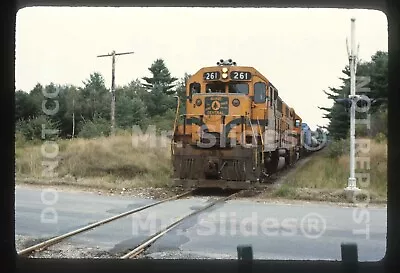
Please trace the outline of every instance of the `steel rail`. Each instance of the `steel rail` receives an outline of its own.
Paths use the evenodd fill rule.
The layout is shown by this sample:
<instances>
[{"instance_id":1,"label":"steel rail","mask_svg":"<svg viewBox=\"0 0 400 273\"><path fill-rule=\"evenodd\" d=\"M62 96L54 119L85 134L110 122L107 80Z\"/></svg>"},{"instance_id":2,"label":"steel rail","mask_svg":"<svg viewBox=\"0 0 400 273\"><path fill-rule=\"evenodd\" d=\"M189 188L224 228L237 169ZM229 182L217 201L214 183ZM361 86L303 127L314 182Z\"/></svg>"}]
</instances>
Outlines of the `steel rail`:
<instances>
[{"instance_id":1,"label":"steel rail","mask_svg":"<svg viewBox=\"0 0 400 273\"><path fill-rule=\"evenodd\" d=\"M147 205L125 212L103 220L94 223L59 236L54 237L50 239L22 250L17 253L19 255L25 255L37 250L43 250L48 247L57 243L64 239L68 238L74 235L82 233L86 231L102 225L123 217L134 213L151 207L165 202L181 198L193 192L192 190L182 194L161 200L151 204Z\"/></svg>"},{"instance_id":2,"label":"steel rail","mask_svg":"<svg viewBox=\"0 0 400 273\"><path fill-rule=\"evenodd\" d=\"M223 198L221 198L209 204L204 207L193 212L180 218L168 226L163 229L152 235L141 243L134 249L130 251L121 257L119 258L122 259L126 259L136 257L159 238L174 228L178 225L184 220L211 207L219 203L227 200L230 199L236 195L242 191L240 191Z\"/></svg>"}]
</instances>

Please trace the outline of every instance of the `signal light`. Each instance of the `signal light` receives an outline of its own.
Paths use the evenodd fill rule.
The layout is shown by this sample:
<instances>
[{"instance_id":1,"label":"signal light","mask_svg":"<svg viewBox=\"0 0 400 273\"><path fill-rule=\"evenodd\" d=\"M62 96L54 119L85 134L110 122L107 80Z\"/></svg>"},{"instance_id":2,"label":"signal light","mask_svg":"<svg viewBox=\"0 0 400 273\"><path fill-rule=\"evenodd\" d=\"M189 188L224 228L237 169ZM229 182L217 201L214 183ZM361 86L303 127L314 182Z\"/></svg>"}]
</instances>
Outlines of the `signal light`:
<instances>
[{"instance_id":1,"label":"signal light","mask_svg":"<svg viewBox=\"0 0 400 273\"><path fill-rule=\"evenodd\" d=\"M351 108L352 102L352 100L348 98L339 98L334 100L336 101L336 102L342 105L346 108Z\"/></svg>"},{"instance_id":2,"label":"signal light","mask_svg":"<svg viewBox=\"0 0 400 273\"><path fill-rule=\"evenodd\" d=\"M233 106L238 107L240 105L240 101L239 100L235 98L234 100L233 98L232 104Z\"/></svg>"},{"instance_id":3,"label":"signal light","mask_svg":"<svg viewBox=\"0 0 400 273\"><path fill-rule=\"evenodd\" d=\"M201 106L202 102L202 100L201 99L197 99L196 101L196 105L199 106Z\"/></svg>"}]
</instances>

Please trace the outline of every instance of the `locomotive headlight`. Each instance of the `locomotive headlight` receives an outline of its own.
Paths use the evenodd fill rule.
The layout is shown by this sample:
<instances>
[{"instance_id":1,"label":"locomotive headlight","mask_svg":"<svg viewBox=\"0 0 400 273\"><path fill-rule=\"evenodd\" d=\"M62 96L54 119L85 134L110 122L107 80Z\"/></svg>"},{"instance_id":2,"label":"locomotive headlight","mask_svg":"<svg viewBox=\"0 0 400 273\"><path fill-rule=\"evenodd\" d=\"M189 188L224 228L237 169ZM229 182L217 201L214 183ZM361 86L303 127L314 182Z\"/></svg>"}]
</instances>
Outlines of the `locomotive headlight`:
<instances>
[{"instance_id":1,"label":"locomotive headlight","mask_svg":"<svg viewBox=\"0 0 400 273\"><path fill-rule=\"evenodd\" d=\"M227 73L223 73L222 76L223 79L225 79L229 76L228 75Z\"/></svg>"},{"instance_id":2,"label":"locomotive headlight","mask_svg":"<svg viewBox=\"0 0 400 273\"><path fill-rule=\"evenodd\" d=\"M222 67L222 72L224 73L228 72L228 68L224 67L223 69Z\"/></svg>"},{"instance_id":3,"label":"locomotive headlight","mask_svg":"<svg viewBox=\"0 0 400 273\"><path fill-rule=\"evenodd\" d=\"M196 101L196 105L199 106L201 106L202 102L202 100L201 99L197 99Z\"/></svg>"},{"instance_id":4,"label":"locomotive headlight","mask_svg":"<svg viewBox=\"0 0 400 273\"><path fill-rule=\"evenodd\" d=\"M238 107L240 105L240 101L237 99L233 99L232 104L233 106Z\"/></svg>"}]
</instances>

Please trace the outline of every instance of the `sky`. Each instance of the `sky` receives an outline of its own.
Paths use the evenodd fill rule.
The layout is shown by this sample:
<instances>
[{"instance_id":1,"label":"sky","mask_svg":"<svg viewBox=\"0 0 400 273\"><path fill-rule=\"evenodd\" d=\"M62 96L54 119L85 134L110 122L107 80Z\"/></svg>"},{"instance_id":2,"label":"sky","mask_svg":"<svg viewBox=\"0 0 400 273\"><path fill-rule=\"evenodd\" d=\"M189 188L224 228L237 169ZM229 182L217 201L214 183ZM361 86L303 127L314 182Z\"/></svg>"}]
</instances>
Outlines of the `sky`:
<instances>
[{"instance_id":1,"label":"sky","mask_svg":"<svg viewBox=\"0 0 400 273\"><path fill-rule=\"evenodd\" d=\"M17 13L16 34L16 90L30 91L38 82L45 86L51 82L58 84L73 84L79 86L94 72L99 72L104 76L106 85L111 87L111 58L98 58L97 55L119 52L135 51L133 55L124 55L116 58L116 86L124 85L135 79L151 75L148 69L157 58L163 58L173 77L181 78L186 73L193 74L205 66L213 66L221 59L231 59L239 65L254 67L270 80L279 91L280 97L299 114L306 123L313 129L318 125L327 125L328 120L323 118L323 112L318 106L330 107L332 103L322 91L332 87L337 87L341 84L342 70L348 63L346 44L346 38L350 38L350 20L353 16L356 20L356 40L359 45L359 59L367 61L378 50L387 51L388 45L387 17L383 12L371 10L318 9L294 8L159 8L32 7L22 9Z\"/></svg>"}]
</instances>

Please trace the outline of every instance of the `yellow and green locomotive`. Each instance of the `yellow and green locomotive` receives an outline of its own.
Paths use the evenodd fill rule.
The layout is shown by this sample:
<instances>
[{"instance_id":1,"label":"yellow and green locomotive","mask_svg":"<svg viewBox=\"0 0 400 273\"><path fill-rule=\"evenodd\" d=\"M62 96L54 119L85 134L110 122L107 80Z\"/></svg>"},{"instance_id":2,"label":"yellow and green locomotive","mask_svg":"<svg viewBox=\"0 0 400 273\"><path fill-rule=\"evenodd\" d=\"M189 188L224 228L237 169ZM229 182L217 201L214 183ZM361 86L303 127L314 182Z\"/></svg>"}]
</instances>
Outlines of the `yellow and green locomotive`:
<instances>
[{"instance_id":1,"label":"yellow and green locomotive","mask_svg":"<svg viewBox=\"0 0 400 273\"><path fill-rule=\"evenodd\" d=\"M299 159L302 147L301 118L279 96L279 92L269 80L253 67L237 65L230 59L218 62L216 66L204 67L189 78L186 84L186 109L184 114L176 117L171 147L173 167L173 179L180 185L192 187L212 187L245 189L266 181L268 177L285 166L292 165Z\"/></svg>"}]
</instances>

